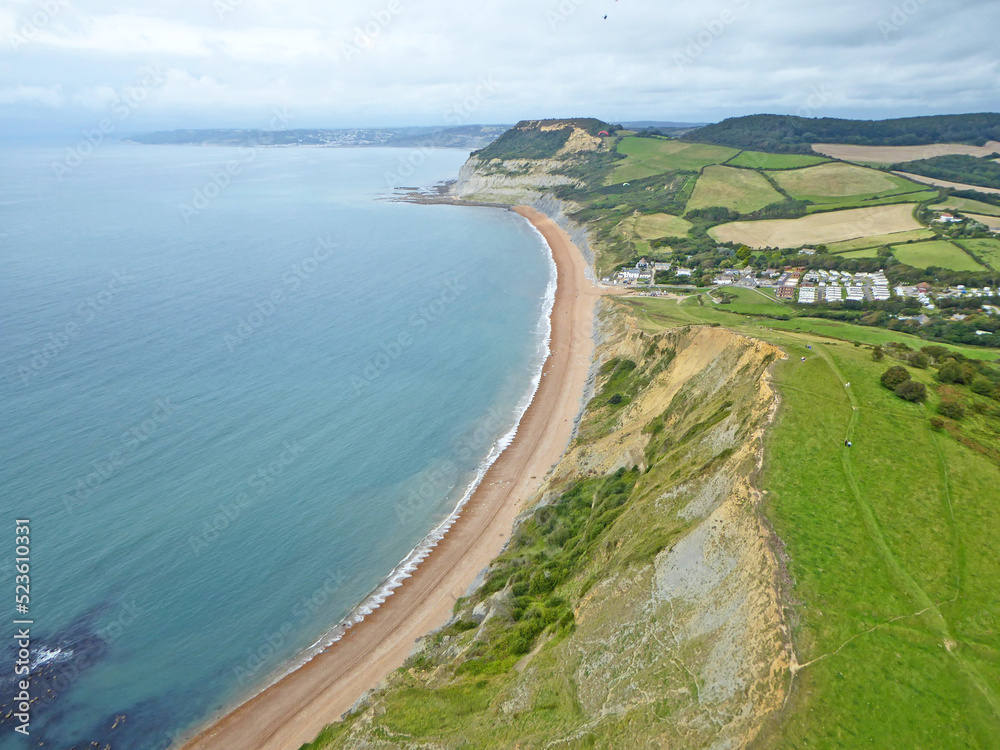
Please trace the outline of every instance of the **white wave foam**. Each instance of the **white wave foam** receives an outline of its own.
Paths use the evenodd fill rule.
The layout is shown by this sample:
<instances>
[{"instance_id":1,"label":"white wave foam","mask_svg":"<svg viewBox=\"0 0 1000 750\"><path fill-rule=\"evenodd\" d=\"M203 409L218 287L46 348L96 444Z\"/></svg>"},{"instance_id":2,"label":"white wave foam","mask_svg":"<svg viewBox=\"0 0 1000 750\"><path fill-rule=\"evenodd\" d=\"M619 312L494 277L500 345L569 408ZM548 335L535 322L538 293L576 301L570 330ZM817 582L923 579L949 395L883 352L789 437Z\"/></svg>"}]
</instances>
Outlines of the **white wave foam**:
<instances>
[{"instance_id":1,"label":"white wave foam","mask_svg":"<svg viewBox=\"0 0 1000 750\"><path fill-rule=\"evenodd\" d=\"M420 542L386 578L339 623L310 646L284 670L273 679L261 692L291 673L297 670L343 638L347 630L360 623L383 604L414 572L440 542L459 519L462 511L477 489L485 476L506 448L514 441L521 423L540 386L545 363L551 352L552 311L554 307L557 287L557 269L551 248L542 233L529 221L529 225L538 236L547 255L549 270L549 279L542 301L540 317L536 332L539 337L538 360L533 372L530 386L515 408L513 426L495 442L486 458L481 462L471 483L451 513Z\"/></svg>"}]
</instances>

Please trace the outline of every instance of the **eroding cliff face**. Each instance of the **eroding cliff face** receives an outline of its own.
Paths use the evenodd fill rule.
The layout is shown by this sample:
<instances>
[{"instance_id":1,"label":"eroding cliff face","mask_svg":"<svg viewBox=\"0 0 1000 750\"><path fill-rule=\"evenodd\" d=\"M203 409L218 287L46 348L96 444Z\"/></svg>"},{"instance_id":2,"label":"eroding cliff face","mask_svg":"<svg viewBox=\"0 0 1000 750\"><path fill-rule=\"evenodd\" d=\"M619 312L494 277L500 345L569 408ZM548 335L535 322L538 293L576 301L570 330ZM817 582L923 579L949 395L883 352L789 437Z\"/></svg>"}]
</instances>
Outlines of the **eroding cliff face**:
<instances>
[{"instance_id":1,"label":"eroding cliff face","mask_svg":"<svg viewBox=\"0 0 1000 750\"><path fill-rule=\"evenodd\" d=\"M752 483L761 459L761 438L777 407L767 373L779 350L720 328L692 327L647 334L616 303L606 303L602 316L601 366L593 397L574 443L538 498L542 506L526 514L522 529L488 574L483 588L458 604L452 625L424 640L412 660L319 747L611 747L740 748L752 741L767 718L783 705L790 680L791 646L780 603L776 544L758 512L760 497ZM534 616L568 606L567 615L540 630L524 656L503 657ZM578 503L592 494L595 511ZM569 497L578 504L573 516L565 508ZM550 572L560 583L545 587ZM552 593L532 596L537 586Z\"/></svg>"},{"instance_id":2,"label":"eroding cliff face","mask_svg":"<svg viewBox=\"0 0 1000 750\"><path fill-rule=\"evenodd\" d=\"M453 195L462 199L515 204L532 202L540 193L562 185L577 185L578 181L566 175L566 171L587 156L606 148L602 140L570 121L549 124L539 121L519 123L514 132L545 134L560 134L567 139L542 157L536 154L529 158L519 158L517 149L495 149L500 158L493 157L491 149L484 150L481 155L473 155L460 171L458 179L452 189Z\"/></svg>"}]
</instances>

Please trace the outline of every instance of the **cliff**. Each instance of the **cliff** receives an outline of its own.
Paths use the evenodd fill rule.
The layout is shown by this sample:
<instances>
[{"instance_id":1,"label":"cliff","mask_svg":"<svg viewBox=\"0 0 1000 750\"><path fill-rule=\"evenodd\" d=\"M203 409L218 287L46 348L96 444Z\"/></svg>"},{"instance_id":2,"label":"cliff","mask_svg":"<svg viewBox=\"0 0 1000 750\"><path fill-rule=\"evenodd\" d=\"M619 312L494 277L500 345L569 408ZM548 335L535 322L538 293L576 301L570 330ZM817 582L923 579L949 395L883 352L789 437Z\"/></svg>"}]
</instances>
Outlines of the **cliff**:
<instances>
[{"instance_id":1,"label":"cliff","mask_svg":"<svg viewBox=\"0 0 1000 750\"><path fill-rule=\"evenodd\" d=\"M647 334L619 305L605 306L595 391L572 447L523 518L505 552L493 563L477 589L457 603L451 624L421 641L415 655L380 689L364 698L345 722L329 727L310 748L548 747L553 746L732 748L745 746L786 699L792 653L779 596L781 573L775 540L757 511L760 498L751 480L760 465L761 435L775 413L776 397L766 373L780 352L770 345L718 328L698 326Z\"/></svg>"}]
</instances>

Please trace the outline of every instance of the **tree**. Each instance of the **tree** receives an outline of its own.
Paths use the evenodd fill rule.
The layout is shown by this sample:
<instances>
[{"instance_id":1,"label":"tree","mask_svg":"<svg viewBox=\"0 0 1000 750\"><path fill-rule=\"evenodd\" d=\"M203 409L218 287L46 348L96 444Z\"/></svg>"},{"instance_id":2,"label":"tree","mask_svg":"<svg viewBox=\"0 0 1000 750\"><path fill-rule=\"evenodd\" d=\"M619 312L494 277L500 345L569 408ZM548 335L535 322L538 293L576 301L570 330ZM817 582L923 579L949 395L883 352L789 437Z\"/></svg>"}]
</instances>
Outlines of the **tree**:
<instances>
[{"instance_id":1,"label":"tree","mask_svg":"<svg viewBox=\"0 0 1000 750\"><path fill-rule=\"evenodd\" d=\"M938 381L944 383L954 383L958 381L962 374L960 365L953 360L951 360L942 364L935 376Z\"/></svg>"},{"instance_id":2,"label":"tree","mask_svg":"<svg viewBox=\"0 0 1000 750\"><path fill-rule=\"evenodd\" d=\"M882 375L881 380L882 385L890 390L895 391L897 387L911 379L909 372L903 366L892 366Z\"/></svg>"},{"instance_id":3,"label":"tree","mask_svg":"<svg viewBox=\"0 0 1000 750\"><path fill-rule=\"evenodd\" d=\"M911 380L907 380L896 387L894 391L897 396L907 401L914 402L922 402L926 400L927 396L927 390L925 384Z\"/></svg>"}]
</instances>

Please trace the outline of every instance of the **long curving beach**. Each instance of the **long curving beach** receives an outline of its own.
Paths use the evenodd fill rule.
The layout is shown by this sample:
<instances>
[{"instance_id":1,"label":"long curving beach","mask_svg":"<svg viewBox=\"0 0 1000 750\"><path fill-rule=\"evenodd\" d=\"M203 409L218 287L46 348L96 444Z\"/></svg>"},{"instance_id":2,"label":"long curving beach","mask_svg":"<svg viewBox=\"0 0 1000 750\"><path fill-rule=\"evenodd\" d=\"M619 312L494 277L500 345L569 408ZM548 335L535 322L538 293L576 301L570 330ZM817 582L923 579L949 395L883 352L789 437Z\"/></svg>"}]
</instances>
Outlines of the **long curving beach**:
<instances>
[{"instance_id":1,"label":"long curving beach","mask_svg":"<svg viewBox=\"0 0 1000 750\"><path fill-rule=\"evenodd\" d=\"M403 663L420 637L447 622L457 598L462 597L482 569L499 553L511 534L514 520L541 485L550 468L560 459L571 437L574 421L581 408L593 351L593 320L595 303L601 292L587 279L585 259L566 234L555 222L536 210L523 206L513 209L539 229L551 248L558 279L552 315L550 351L537 392L523 417L516 436L487 473L455 523L435 549L381 607L346 632L343 638L299 669L292 672L197 735L183 747L187 750L295 750L313 739L324 726L337 720L366 692Z\"/></svg>"}]
</instances>

